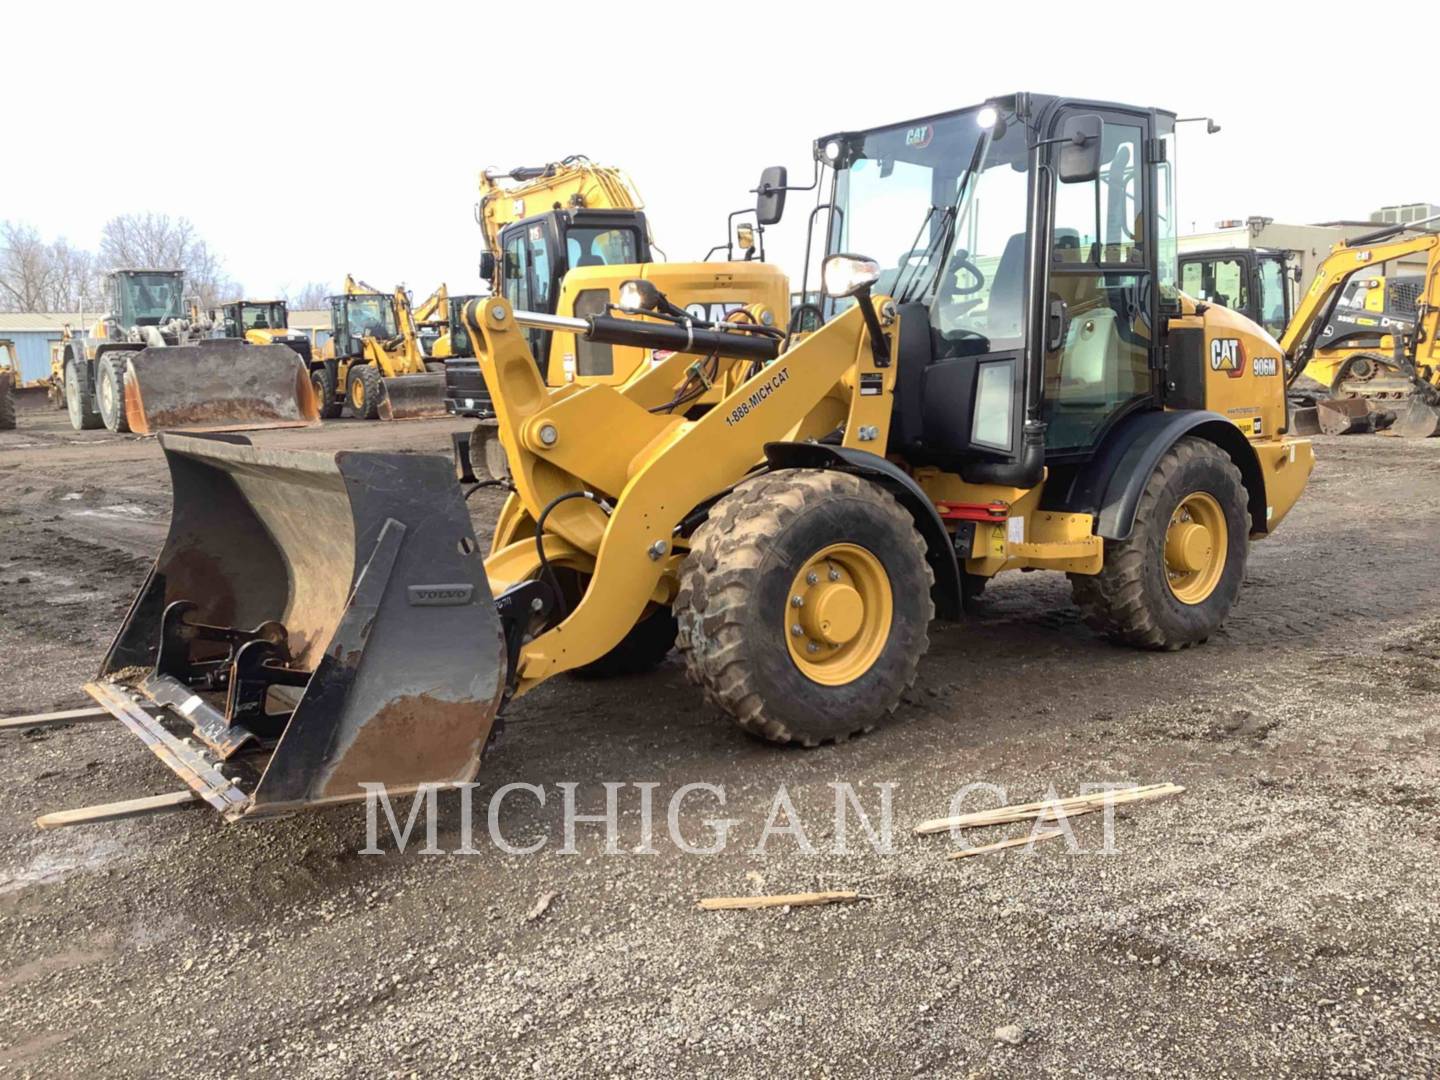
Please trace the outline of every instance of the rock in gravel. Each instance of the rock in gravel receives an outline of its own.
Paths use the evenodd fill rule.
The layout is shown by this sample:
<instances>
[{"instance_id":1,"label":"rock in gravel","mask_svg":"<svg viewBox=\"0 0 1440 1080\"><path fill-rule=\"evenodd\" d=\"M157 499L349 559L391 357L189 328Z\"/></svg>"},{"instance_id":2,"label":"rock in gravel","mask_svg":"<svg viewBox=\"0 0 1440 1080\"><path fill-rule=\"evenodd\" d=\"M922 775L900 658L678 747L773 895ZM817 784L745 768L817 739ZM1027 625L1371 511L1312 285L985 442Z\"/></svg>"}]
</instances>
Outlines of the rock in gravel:
<instances>
[{"instance_id":1,"label":"rock in gravel","mask_svg":"<svg viewBox=\"0 0 1440 1080\"><path fill-rule=\"evenodd\" d=\"M1019 1046L1025 1041L1026 1031L1021 1025L1012 1024L996 1028L993 1036L996 1041L1012 1046Z\"/></svg>"}]
</instances>

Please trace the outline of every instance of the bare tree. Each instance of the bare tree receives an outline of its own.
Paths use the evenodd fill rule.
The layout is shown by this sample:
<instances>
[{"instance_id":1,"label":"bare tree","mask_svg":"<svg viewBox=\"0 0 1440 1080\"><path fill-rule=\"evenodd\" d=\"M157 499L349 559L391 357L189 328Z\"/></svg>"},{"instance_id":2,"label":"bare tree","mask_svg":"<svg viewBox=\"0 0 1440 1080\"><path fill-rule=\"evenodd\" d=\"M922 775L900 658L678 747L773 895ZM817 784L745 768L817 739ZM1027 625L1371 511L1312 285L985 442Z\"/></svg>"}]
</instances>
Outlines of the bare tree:
<instances>
[{"instance_id":1,"label":"bare tree","mask_svg":"<svg viewBox=\"0 0 1440 1080\"><path fill-rule=\"evenodd\" d=\"M89 252L71 247L64 237L47 244L35 229L23 222L0 221L0 310L62 312L96 304L100 294L94 258Z\"/></svg>"},{"instance_id":2,"label":"bare tree","mask_svg":"<svg viewBox=\"0 0 1440 1080\"><path fill-rule=\"evenodd\" d=\"M212 306L240 293L241 287L225 275L222 260L211 251L188 218L172 219L168 214L146 213L115 216L102 229L99 256L105 268L177 268L185 271L189 291L198 295L202 307Z\"/></svg>"},{"instance_id":3,"label":"bare tree","mask_svg":"<svg viewBox=\"0 0 1440 1080\"><path fill-rule=\"evenodd\" d=\"M320 310L328 307L328 297L335 292L324 283L311 281L298 288L287 289L284 296L290 310Z\"/></svg>"}]
</instances>

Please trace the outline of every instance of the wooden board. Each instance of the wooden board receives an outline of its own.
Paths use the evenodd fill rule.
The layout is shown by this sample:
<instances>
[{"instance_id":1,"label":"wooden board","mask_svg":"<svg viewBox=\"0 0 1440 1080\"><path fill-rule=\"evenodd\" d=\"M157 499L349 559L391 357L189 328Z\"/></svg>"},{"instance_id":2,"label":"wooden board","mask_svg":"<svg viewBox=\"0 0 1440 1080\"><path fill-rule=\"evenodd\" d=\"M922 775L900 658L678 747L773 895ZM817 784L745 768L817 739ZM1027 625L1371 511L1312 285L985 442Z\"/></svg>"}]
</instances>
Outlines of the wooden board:
<instances>
[{"instance_id":1,"label":"wooden board","mask_svg":"<svg viewBox=\"0 0 1440 1080\"><path fill-rule=\"evenodd\" d=\"M24 728L81 721L97 720L111 717L111 713L102 707L90 707L12 717L0 718L0 729Z\"/></svg>"},{"instance_id":2,"label":"wooden board","mask_svg":"<svg viewBox=\"0 0 1440 1080\"><path fill-rule=\"evenodd\" d=\"M200 797L192 790L188 790L50 813L36 819L35 824L41 829L50 829L74 825L123 819L201 804Z\"/></svg>"},{"instance_id":3,"label":"wooden board","mask_svg":"<svg viewBox=\"0 0 1440 1080\"><path fill-rule=\"evenodd\" d=\"M698 903L702 910L747 910L788 906L792 907L813 906L822 904L855 902L862 898L857 892L849 890L778 895L742 897L714 897L701 899Z\"/></svg>"}]
</instances>

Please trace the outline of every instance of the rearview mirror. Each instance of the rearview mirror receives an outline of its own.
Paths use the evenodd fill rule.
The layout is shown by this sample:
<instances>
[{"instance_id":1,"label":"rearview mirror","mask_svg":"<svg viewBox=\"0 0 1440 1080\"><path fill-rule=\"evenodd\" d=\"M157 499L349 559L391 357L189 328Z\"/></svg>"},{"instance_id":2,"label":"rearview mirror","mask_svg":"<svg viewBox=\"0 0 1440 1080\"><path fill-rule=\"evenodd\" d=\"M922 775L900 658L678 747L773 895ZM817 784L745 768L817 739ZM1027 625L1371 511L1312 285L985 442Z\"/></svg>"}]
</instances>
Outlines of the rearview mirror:
<instances>
[{"instance_id":1,"label":"rearview mirror","mask_svg":"<svg viewBox=\"0 0 1440 1080\"><path fill-rule=\"evenodd\" d=\"M1103 129L1103 120L1097 114L1079 114L1069 116L1064 123L1058 158L1057 169L1060 182L1069 183L1094 181L1098 178Z\"/></svg>"},{"instance_id":2,"label":"rearview mirror","mask_svg":"<svg viewBox=\"0 0 1440 1080\"><path fill-rule=\"evenodd\" d=\"M784 166L772 166L763 170L757 190L757 199L756 210L758 223L762 226L774 225L782 219L786 196L787 170Z\"/></svg>"},{"instance_id":3,"label":"rearview mirror","mask_svg":"<svg viewBox=\"0 0 1440 1080\"><path fill-rule=\"evenodd\" d=\"M483 280L489 282L493 282L495 274L496 264L495 256L492 252L487 250L481 253L479 264L479 277Z\"/></svg>"}]
</instances>

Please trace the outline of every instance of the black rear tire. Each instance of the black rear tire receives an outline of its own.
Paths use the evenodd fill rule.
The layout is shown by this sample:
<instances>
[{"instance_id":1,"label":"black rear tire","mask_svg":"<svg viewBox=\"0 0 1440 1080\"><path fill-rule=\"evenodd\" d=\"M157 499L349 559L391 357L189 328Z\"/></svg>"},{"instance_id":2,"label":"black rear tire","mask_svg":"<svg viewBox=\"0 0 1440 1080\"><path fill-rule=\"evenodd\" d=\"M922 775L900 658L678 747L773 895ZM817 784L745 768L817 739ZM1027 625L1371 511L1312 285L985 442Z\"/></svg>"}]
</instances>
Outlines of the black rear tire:
<instances>
[{"instance_id":1,"label":"black rear tire","mask_svg":"<svg viewBox=\"0 0 1440 1080\"><path fill-rule=\"evenodd\" d=\"M1140 648L1171 651L1202 643L1221 626L1237 599L1244 579L1250 527L1249 498L1239 470L1225 451L1207 440L1188 436L1179 440L1158 462L1141 497L1131 535L1124 541L1106 543L1103 570L1097 575L1070 575L1073 595L1088 625L1112 640ZM1226 529L1224 562L1214 586L1199 602L1183 602L1172 586L1173 571L1166 558L1167 537L1174 515L1187 498L1207 494L1219 507Z\"/></svg>"},{"instance_id":2,"label":"black rear tire","mask_svg":"<svg viewBox=\"0 0 1440 1080\"><path fill-rule=\"evenodd\" d=\"M78 366L87 361L71 359L66 361L64 368L65 394L65 402L69 420L74 430L92 430L102 426L102 420L95 406L92 392Z\"/></svg>"},{"instance_id":3,"label":"black rear tire","mask_svg":"<svg viewBox=\"0 0 1440 1080\"><path fill-rule=\"evenodd\" d=\"M127 433L130 429L125 410L125 398L124 394L126 361L133 353L129 351L107 353L99 359L97 369L97 403L101 419L107 429L113 433Z\"/></svg>"},{"instance_id":4,"label":"black rear tire","mask_svg":"<svg viewBox=\"0 0 1440 1080\"><path fill-rule=\"evenodd\" d=\"M581 678L597 679L640 674L651 671L660 665L675 646L677 631L677 620L671 609L657 605L644 615L617 645L601 657L574 670L573 674Z\"/></svg>"},{"instance_id":5,"label":"black rear tire","mask_svg":"<svg viewBox=\"0 0 1440 1080\"><path fill-rule=\"evenodd\" d=\"M372 364L356 364L351 367L349 374L349 385L347 389L347 399L352 413L355 417L368 420L377 418L380 397L383 392L380 371Z\"/></svg>"},{"instance_id":6,"label":"black rear tire","mask_svg":"<svg viewBox=\"0 0 1440 1080\"><path fill-rule=\"evenodd\" d=\"M337 371L338 367L337 362L332 360L319 363L310 368L311 383L317 398L319 416L323 419L339 418L344 406L336 397L338 376Z\"/></svg>"},{"instance_id":7,"label":"black rear tire","mask_svg":"<svg viewBox=\"0 0 1440 1080\"><path fill-rule=\"evenodd\" d=\"M782 470L749 480L718 501L692 539L675 605L679 628L677 645L685 660L689 679L703 687L707 699L730 715L747 732L773 742L814 746L868 731L894 713L928 646L928 625L933 617L932 576L924 543L908 513L881 487L849 474L818 470ZM843 547L858 555L875 588L865 587L861 572L817 575L818 589L827 579L862 595L861 624L877 627L869 645L848 663L845 654L870 631L831 648L836 666L827 670L827 648L794 628L810 616L790 591L804 586L807 567L828 551ZM811 609L817 618L825 603L817 591ZM876 609L889 611L878 624L868 622ZM810 644L815 644L815 662L809 661Z\"/></svg>"},{"instance_id":8,"label":"black rear tire","mask_svg":"<svg viewBox=\"0 0 1440 1080\"><path fill-rule=\"evenodd\" d=\"M0 430L14 430L16 426L16 418L14 392L14 377L10 371L0 372Z\"/></svg>"}]
</instances>

